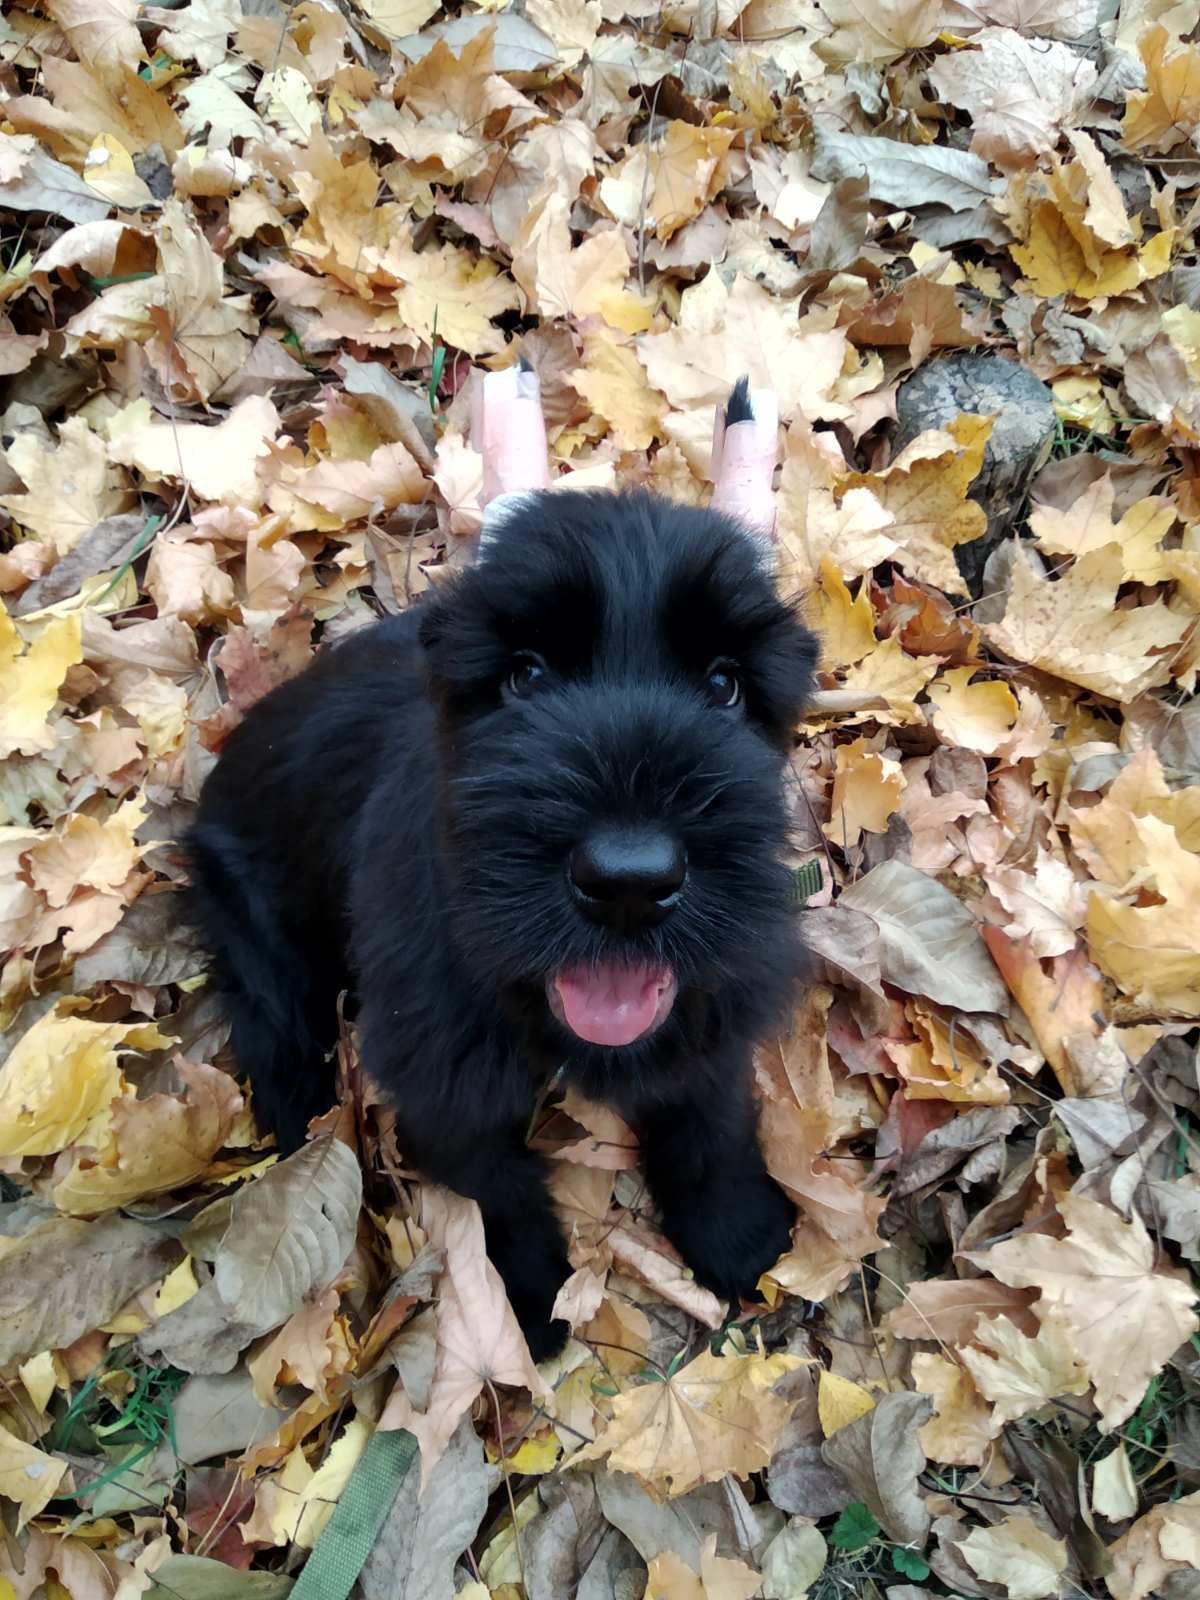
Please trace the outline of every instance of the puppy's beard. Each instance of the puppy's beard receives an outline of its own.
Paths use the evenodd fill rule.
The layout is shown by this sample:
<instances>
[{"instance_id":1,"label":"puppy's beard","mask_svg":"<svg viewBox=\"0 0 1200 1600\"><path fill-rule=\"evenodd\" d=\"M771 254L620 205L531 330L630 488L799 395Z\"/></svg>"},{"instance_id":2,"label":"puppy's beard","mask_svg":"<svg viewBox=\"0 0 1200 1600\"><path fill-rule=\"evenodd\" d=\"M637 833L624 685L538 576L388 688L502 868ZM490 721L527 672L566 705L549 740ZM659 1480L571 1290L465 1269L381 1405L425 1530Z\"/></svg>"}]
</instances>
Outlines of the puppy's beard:
<instances>
[{"instance_id":1,"label":"puppy's beard","mask_svg":"<svg viewBox=\"0 0 1200 1600\"><path fill-rule=\"evenodd\" d=\"M610 961L566 969L547 981L547 998L552 1013L568 1030L587 1043L609 1047L626 1046L656 1030L669 1015L677 993L677 979L669 967L647 963L628 965Z\"/></svg>"}]
</instances>

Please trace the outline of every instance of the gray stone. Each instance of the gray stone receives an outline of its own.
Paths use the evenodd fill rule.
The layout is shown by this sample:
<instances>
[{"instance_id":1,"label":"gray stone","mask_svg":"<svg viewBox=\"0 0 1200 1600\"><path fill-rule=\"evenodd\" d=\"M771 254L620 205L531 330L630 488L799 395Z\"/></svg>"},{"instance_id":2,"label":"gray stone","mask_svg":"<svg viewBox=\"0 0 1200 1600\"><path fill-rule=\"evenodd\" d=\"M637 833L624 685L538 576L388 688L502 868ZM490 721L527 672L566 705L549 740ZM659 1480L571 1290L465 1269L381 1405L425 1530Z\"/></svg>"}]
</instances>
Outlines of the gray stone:
<instances>
[{"instance_id":1,"label":"gray stone","mask_svg":"<svg viewBox=\"0 0 1200 1600\"><path fill-rule=\"evenodd\" d=\"M897 399L897 429L893 446L896 452L923 431L943 426L964 412L995 416L981 471L969 491L988 516L987 531L977 539L954 551L966 590L976 597L982 592L983 569L990 552L1010 533L1025 504L1030 481L1047 458L1054 435L1056 419L1051 392L1030 370L994 352L959 351L924 364L901 386Z\"/></svg>"}]
</instances>

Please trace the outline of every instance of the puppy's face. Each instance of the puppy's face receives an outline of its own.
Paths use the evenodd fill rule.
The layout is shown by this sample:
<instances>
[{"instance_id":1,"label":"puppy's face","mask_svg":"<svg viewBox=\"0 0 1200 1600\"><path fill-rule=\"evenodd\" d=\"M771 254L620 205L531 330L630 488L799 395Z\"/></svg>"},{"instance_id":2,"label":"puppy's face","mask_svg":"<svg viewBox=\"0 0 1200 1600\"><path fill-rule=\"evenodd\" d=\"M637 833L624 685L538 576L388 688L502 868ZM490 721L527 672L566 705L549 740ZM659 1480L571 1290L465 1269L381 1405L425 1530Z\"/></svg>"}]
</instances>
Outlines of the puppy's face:
<instances>
[{"instance_id":1,"label":"puppy's face","mask_svg":"<svg viewBox=\"0 0 1200 1600\"><path fill-rule=\"evenodd\" d=\"M735 1004L753 993L757 976L790 940L789 879L779 860L787 836L780 787L781 762L812 678L813 639L776 595L751 538L723 518L648 497L563 493L535 497L486 541L476 565L427 608L420 630L445 739L449 839L457 866L452 915L466 957L502 987L536 990L559 1030L603 1052L640 1048L663 1028L688 990L723 994Z\"/></svg>"}]
</instances>

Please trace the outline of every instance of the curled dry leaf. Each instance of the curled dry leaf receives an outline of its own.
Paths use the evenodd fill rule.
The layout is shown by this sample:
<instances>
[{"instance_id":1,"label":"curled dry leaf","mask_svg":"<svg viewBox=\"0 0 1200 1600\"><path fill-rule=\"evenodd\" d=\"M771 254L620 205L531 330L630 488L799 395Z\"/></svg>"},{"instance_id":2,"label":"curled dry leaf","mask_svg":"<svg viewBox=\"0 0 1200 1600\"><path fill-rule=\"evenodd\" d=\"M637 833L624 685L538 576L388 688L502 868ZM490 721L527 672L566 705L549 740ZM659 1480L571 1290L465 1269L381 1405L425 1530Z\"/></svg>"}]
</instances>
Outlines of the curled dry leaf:
<instances>
[{"instance_id":1,"label":"curled dry leaf","mask_svg":"<svg viewBox=\"0 0 1200 1600\"><path fill-rule=\"evenodd\" d=\"M980 1578L1002 1585L1010 1600L1046 1600L1061 1593L1061 1582L1067 1567L1067 1547L1063 1540L1053 1538L1028 1515L1016 1514L989 1528L976 1528L955 1546Z\"/></svg>"},{"instance_id":2,"label":"curled dry leaf","mask_svg":"<svg viewBox=\"0 0 1200 1600\"><path fill-rule=\"evenodd\" d=\"M927 1460L917 1434L932 1412L932 1402L927 1396L910 1393L894 1393L881 1396L874 1408L837 1431L824 1445L822 1453L826 1463L838 1470L870 1510L886 1533L897 1543L923 1548L931 1525L931 1516L916 1482Z\"/></svg>"}]
</instances>

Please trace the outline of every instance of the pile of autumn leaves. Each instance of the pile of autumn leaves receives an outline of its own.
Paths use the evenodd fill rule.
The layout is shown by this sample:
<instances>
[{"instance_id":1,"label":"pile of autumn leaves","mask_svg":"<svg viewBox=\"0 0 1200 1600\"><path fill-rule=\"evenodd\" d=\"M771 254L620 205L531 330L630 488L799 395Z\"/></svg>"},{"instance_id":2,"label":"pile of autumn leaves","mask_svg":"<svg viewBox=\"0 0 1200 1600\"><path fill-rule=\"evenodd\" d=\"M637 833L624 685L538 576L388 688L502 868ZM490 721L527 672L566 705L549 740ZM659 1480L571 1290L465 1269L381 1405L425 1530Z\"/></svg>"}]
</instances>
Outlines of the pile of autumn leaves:
<instances>
[{"instance_id":1,"label":"pile of autumn leaves","mask_svg":"<svg viewBox=\"0 0 1200 1600\"><path fill-rule=\"evenodd\" d=\"M423 1507L401 1497L361 1591L551 1597L643 1583L650 1600L786 1597L911 1576L908 1591L1033 1600L1104 1584L1115 1600L1180 1594L1200 1560L1196 1458L1164 1431L1141 1453L1143 1408L1161 1386L1195 1405L1200 1192L1193 1027L1200 1013L1200 548L1191 454L1200 428L1200 322L1188 298L1189 208L1167 179L1200 124L1189 7L1123 6L1097 62L1080 48L1097 6L905 0L875 6L766 0L652 33L634 7L560 0L463 13L447 32L430 0L244 9L238 1L43 0L1 22L0 205L29 218L0 273L0 373L5 379L0 632L0 1159L14 1186L0 1237L0 1493L17 1504L17 1534L0 1549L0 1594L238 1596L314 1545L375 1428L406 1426L422 1441ZM540 373L562 481L703 498L712 409L743 369L781 398L780 577L821 635L821 689L788 776L798 862L818 863L822 886L800 914L818 967L792 1031L756 1061L767 1163L801 1208L792 1249L763 1282L766 1318L717 1338L726 1310L687 1276L646 1213L631 1135L612 1116L569 1095L539 1122L574 1268L559 1302L576 1335L560 1363L534 1371L485 1253L474 1208L408 1180L382 1107L330 1120L287 1162L259 1141L200 958L176 917L177 841L222 740L253 701L378 610L400 610L473 549L481 472L466 433L470 363L515 354L513 319ZM964 606L954 553L986 525L970 496L992 420L967 413L889 455L877 443L901 378L938 350L998 343L1046 377L1065 428L1121 434L1126 454L1053 462L1036 479L1027 524L992 557L983 604ZM119 1425L145 1373L171 1376L171 1435L144 1452ZM970 149L931 118L934 101L970 116ZM642 138L645 86L662 85L661 114Z\"/></svg>"}]
</instances>

